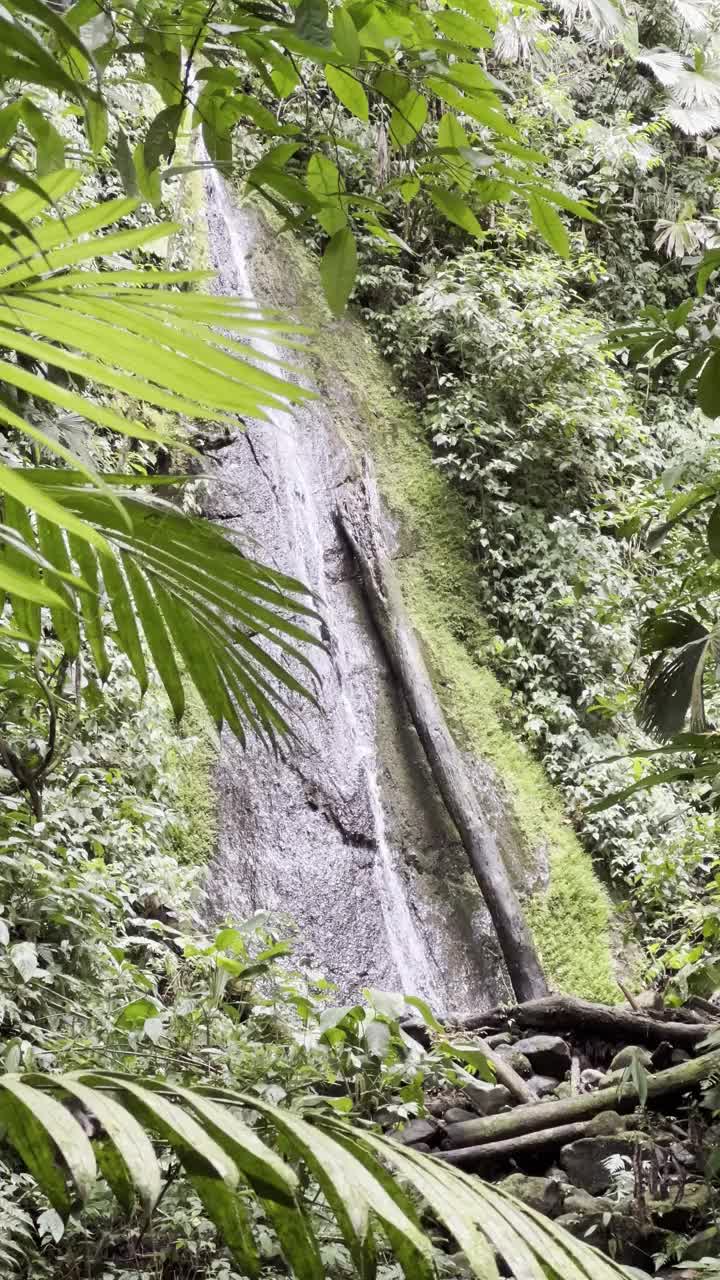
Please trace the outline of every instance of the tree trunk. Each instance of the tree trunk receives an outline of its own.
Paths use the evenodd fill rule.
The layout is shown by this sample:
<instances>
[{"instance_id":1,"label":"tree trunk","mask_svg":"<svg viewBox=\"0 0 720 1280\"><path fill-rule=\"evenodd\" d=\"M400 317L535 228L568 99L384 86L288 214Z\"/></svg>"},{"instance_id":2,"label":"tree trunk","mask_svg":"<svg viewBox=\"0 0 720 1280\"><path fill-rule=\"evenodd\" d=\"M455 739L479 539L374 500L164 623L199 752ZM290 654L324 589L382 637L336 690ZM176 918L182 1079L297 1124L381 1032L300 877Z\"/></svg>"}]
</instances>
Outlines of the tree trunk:
<instances>
[{"instance_id":1,"label":"tree trunk","mask_svg":"<svg viewBox=\"0 0 720 1280\"><path fill-rule=\"evenodd\" d=\"M547 987L534 944L516 892L499 851L496 838L482 812L461 755L451 735L430 678L417 639L402 602L401 592L384 543L377 490L367 474L346 490L337 507L337 519L358 563L367 599L391 667L400 684L440 794L459 833L494 924L515 995L520 1000L530 1000L546 994Z\"/></svg>"},{"instance_id":2,"label":"tree trunk","mask_svg":"<svg viewBox=\"0 0 720 1280\"><path fill-rule=\"evenodd\" d=\"M437 1157L454 1166L473 1171L487 1169L529 1153L533 1154L539 1150L557 1148L593 1133L592 1120L557 1126L499 1141L432 1153Z\"/></svg>"},{"instance_id":3,"label":"tree trunk","mask_svg":"<svg viewBox=\"0 0 720 1280\"><path fill-rule=\"evenodd\" d=\"M494 1021L504 1024L511 1019L525 1029L562 1031L577 1030L602 1034L606 1039L654 1046L665 1040L675 1045L691 1048L718 1028L717 1023L701 1023L677 1021L666 1014L636 1012L621 1007L609 1006L562 995L551 995L541 999L528 1001L513 1008L479 1015L463 1021L460 1025L466 1030L492 1026Z\"/></svg>"},{"instance_id":4,"label":"tree trunk","mask_svg":"<svg viewBox=\"0 0 720 1280\"><path fill-rule=\"evenodd\" d=\"M494 1068L497 1081L506 1087L520 1103L529 1104L534 1102L538 1099L522 1078L505 1058L494 1050L484 1039L477 1037L473 1040L473 1046L478 1048L486 1057Z\"/></svg>"},{"instance_id":5,"label":"tree trunk","mask_svg":"<svg viewBox=\"0 0 720 1280\"><path fill-rule=\"evenodd\" d=\"M446 1141L447 1150L503 1140L561 1125L573 1124L589 1119L603 1111L629 1109L635 1106L639 1100L637 1089L632 1083L625 1083L621 1092L618 1085L597 1090L588 1094L550 1102L520 1106L509 1112L489 1117L448 1125ZM649 1099L686 1090L698 1085L720 1066L720 1053L713 1053L684 1063L647 1077L647 1094Z\"/></svg>"}]
</instances>

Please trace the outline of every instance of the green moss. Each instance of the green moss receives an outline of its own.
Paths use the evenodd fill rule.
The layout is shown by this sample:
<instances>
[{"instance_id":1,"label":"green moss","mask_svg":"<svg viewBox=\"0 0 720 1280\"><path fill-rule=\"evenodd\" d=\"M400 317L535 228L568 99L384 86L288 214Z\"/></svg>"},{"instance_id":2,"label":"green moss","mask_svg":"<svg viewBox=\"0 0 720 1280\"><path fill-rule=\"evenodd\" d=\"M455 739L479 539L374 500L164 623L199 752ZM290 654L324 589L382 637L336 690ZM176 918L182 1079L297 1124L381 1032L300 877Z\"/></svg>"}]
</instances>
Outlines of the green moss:
<instances>
[{"instance_id":1,"label":"green moss","mask_svg":"<svg viewBox=\"0 0 720 1280\"><path fill-rule=\"evenodd\" d=\"M377 354L368 335L353 318L332 322L323 302L315 266L298 243L276 239L254 255L253 268L261 289L275 301L286 302L291 287L304 319L321 330L321 340L314 344L314 374L321 394L326 388L343 414L339 426L355 453L370 453L383 497L399 523L400 551L396 564L407 607L422 641L440 699L460 744L493 765L506 788L524 842L525 882L539 882L538 869L547 864L546 888L536 891L525 904L544 964L553 985L565 991L609 1001L617 1001L611 938L613 922L610 900L570 825L557 792L521 740L521 730L514 720L509 695L486 664L494 639L479 610L477 570L466 549L466 518L459 499L436 467L413 410L392 383L390 372Z\"/></svg>"},{"instance_id":2,"label":"green moss","mask_svg":"<svg viewBox=\"0 0 720 1280\"><path fill-rule=\"evenodd\" d=\"M218 835L218 808L213 776L218 752L217 735L198 696L191 687L186 687L186 711L179 726L173 724L173 742L168 751L168 766L172 779L177 819L167 828L167 837L170 849L180 864L200 866L207 865L215 855Z\"/></svg>"}]
</instances>

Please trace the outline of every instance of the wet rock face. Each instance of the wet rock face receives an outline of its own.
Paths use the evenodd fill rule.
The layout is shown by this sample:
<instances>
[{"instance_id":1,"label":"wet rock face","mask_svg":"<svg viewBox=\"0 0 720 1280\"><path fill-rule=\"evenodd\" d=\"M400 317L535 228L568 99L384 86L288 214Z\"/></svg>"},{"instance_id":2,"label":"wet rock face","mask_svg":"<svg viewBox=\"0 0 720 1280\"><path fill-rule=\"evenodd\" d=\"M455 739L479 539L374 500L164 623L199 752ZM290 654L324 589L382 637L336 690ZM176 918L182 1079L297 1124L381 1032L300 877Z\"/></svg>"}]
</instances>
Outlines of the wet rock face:
<instances>
[{"instance_id":1,"label":"wet rock face","mask_svg":"<svg viewBox=\"0 0 720 1280\"><path fill-rule=\"evenodd\" d=\"M353 998L367 985L422 995L438 1015L469 1013L505 999L510 993L495 936L455 833L436 794L425 760L372 628L351 560L334 521L335 496L357 467L340 436L341 423L352 410L344 387L326 386L320 399L292 414L272 413L269 423L249 423L232 445L217 452L218 477L208 488L206 508L255 557L301 579L319 595L324 622L321 634L328 648L313 653L317 683L297 663L292 670L318 697L319 707L291 694L288 711L298 738L277 757L251 740L246 749L224 736L217 775L221 829L220 848L207 882L208 911L215 919L267 909L296 926L299 943L294 958L337 982L340 999ZM233 208L221 178L208 179L208 222L211 251L223 293L250 296L252 272L271 262L272 241L255 214ZM260 305L286 305L292 285L284 280L274 293L263 292Z\"/></svg>"}]
</instances>

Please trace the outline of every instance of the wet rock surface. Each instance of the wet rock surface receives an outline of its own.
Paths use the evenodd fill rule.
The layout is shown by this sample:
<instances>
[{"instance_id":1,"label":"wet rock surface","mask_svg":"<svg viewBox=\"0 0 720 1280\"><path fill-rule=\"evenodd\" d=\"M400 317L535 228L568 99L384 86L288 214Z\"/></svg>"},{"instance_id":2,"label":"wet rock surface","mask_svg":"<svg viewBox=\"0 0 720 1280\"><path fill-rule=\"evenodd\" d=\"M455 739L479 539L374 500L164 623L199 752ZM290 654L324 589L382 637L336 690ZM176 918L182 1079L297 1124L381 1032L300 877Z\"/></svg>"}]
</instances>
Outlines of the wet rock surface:
<instances>
[{"instance_id":1,"label":"wet rock surface","mask_svg":"<svg viewBox=\"0 0 720 1280\"><path fill-rule=\"evenodd\" d=\"M276 412L267 423L250 423L229 447L215 453L219 473L207 492L206 512L240 537L250 554L305 582L320 598L327 649L314 654L320 708L293 694L289 711L299 734L289 750L276 756L252 741L245 749L225 735L217 775L222 841L207 884L208 912L216 919L268 909L302 940L295 959L338 983L340 998L355 997L367 986L404 991L427 998L436 1014L467 1010L504 998L509 990L494 930L468 869L466 856L439 800L416 735L386 665L334 515L338 491L358 470L343 437L343 422L355 411L344 387L325 386L319 399L290 413ZM214 174L206 185L210 248L222 293L249 296L259 281L260 303L294 305L282 281L273 296L263 271L273 255L272 238L256 213L235 207L222 180ZM485 767L482 793L510 842L512 827L500 790L494 798L491 771ZM307 683L308 671L297 667L297 676Z\"/></svg>"}]
</instances>

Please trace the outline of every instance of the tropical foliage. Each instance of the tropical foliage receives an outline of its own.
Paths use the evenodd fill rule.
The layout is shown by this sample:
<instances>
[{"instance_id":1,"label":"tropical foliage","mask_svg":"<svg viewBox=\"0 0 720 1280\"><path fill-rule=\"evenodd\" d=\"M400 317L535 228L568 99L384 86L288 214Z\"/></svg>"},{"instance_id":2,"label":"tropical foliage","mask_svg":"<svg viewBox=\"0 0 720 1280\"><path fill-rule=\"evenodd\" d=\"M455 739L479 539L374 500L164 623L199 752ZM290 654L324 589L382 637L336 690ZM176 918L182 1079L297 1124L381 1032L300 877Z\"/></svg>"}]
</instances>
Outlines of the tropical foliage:
<instances>
[{"instance_id":1,"label":"tropical foliage","mask_svg":"<svg viewBox=\"0 0 720 1280\"><path fill-rule=\"evenodd\" d=\"M2 836L0 906L3 1042L0 1111L7 1156L0 1207L3 1265L37 1277L99 1273L107 1277L295 1275L430 1275L459 1265L477 1276L608 1278L620 1269L510 1197L397 1144L387 1133L420 1112L425 1088L454 1086L488 1065L420 1009L432 1030L431 1050L420 1050L402 1028L403 999L370 991L361 1005L330 1007L325 979L288 969L288 947L271 920L201 925L199 879L213 839L208 773L216 727L273 741L293 729L286 702L321 696L312 667L323 603L192 512L191 486L207 436L273 415L310 395L297 372L308 333L285 318L213 292L170 211L185 176L214 166L318 251L327 303L338 316L353 295L418 407L437 460L464 498L469 545L482 566L483 608L496 633L483 652L510 688L512 721L544 758L583 837L631 897L656 974L674 974L674 992L716 990L718 966L714 695L718 483L705 418L718 416L720 376L713 296L718 259L717 182L707 177L720 127L720 57L716 8L700 0L621 6L608 0L424 3L144 2L136 6L8 0L0 16L0 303ZM634 729L637 618L650 673L641 702L641 727L670 740L658 749ZM173 736L159 688L178 719L189 705L188 737ZM268 358L268 335L282 341L290 368ZM658 773L654 751L681 755ZM624 805L598 811L619 790ZM700 297L688 302L698 266Z\"/></svg>"}]
</instances>

